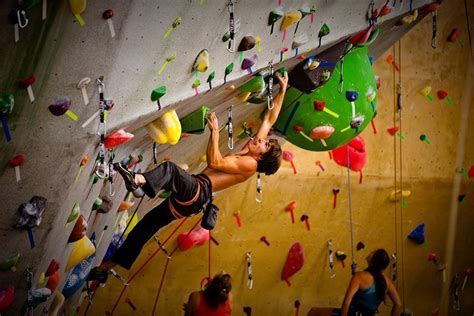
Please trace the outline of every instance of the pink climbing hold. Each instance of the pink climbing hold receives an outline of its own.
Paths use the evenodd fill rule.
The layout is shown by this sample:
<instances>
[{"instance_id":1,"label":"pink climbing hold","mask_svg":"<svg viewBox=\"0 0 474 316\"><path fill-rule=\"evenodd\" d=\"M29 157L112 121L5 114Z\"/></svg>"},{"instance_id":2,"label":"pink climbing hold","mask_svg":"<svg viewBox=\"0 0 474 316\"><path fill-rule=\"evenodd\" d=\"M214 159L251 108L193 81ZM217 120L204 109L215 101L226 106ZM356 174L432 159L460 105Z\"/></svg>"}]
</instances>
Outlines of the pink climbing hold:
<instances>
[{"instance_id":1,"label":"pink climbing hold","mask_svg":"<svg viewBox=\"0 0 474 316\"><path fill-rule=\"evenodd\" d=\"M282 271L281 279L287 282L290 287L291 285L289 281L289 278L296 273L303 267L304 263L304 254L302 246L299 242L295 242L297 243L293 244L289 251L288 256Z\"/></svg>"},{"instance_id":2,"label":"pink climbing hold","mask_svg":"<svg viewBox=\"0 0 474 316\"><path fill-rule=\"evenodd\" d=\"M297 174L297 172L294 163L293 164L294 154L292 152L288 151L283 151L282 156L283 160L290 162L290 163L292 167L294 175L295 174Z\"/></svg>"},{"instance_id":3,"label":"pink climbing hold","mask_svg":"<svg viewBox=\"0 0 474 316\"><path fill-rule=\"evenodd\" d=\"M185 232L181 233L178 237L178 245L180 249L180 250L184 251L189 249L196 245L202 245L208 241L209 239L209 231L203 228L197 228L199 229L195 229L189 233Z\"/></svg>"}]
</instances>

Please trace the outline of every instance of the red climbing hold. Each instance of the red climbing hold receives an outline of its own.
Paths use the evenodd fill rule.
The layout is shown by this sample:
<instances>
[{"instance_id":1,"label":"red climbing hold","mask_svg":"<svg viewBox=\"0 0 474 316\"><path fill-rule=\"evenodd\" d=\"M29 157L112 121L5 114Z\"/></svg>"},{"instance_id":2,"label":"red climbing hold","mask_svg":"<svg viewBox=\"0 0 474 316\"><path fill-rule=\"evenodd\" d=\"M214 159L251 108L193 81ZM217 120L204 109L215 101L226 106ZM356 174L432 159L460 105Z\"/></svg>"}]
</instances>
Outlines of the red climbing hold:
<instances>
[{"instance_id":1,"label":"red climbing hold","mask_svg":"<svg viewBox=\"0 0 474 316\"><path fill-rule=\"evenodd\" d=\"M285 281L290 285L289 281L288 279L302 268L304 264L304 254L302 246L299 242L295 242L297 243L293 244L289 251L288 256L282 271L281 279Z\"/></svg>"},{"instance_id":2,"label":"red climbing hold","mask_svg":"<svg viewBox=\"0 0 474 316\"><path fill-rule=\"evenodd\" d=\"M105 148L109 149L112 148L116 147L128 141L135 136L133 134L129 133L122 129L120 129L105 138Z\"/></svg>"},{"instance_id":3,"label":"red climbing hold","mask_svg":"<svg viewBox=\"0 0 474 316\"><path fill-rule=\"evenodd\" d=\"M349 38L348 42L352 44L353 45L359 45L365 43L369 38L372 32L374 26L373 25L367 28L368 29L363 30L357 34Z\"/></svg>"},{"instance_id":4,"label":"red climbing hold","mask_svg":"<svg viewBox=\"0 0 474 316\"><path fill-rule=\"evenodd\" d=\"M10 286L10 287L0 290L0 312L6 312L12 304L14 300L15 296L15 288L14 286Z\"/></svg>"},{"instance_id":5,"label":"red climbing hold","mask_svg":"<svg viewBox=\"0 0 474 316\"><path fill-rule=\"evenodd\" d=\"M367 153L365 150L365 143L362 137L359 135L354 138L347 144L333 150L332 152L334 159L336 163L342 166L348 167L347 154L347 149L349 152L349 168L354 171L360 171L365 165L367 158Z\"/></svg>"},{"instance_id":6,"label":"red climbing hold","mask_svg":"<svg viewBox=\"0 0 474 316\"><path fill-rule=\"evenodd\" d=\"M474 177L474 165L472 166L471 166L468 172L468 175L470 178Z\"/></svg>"},{"instance_id":7,"label":"red climbing hold","mask_svg":"<svg viewBox=\"0 0 474 316\"><path fill-rule=\"evenodd\" d=\"M60 265L58 261L54 259L52 259L45 273L46 278L47 277L50 277L52 275L57 271L59 270L60 266Z\"/></svg>"},{"instance_id":8,"label":"red climbing hold","mask_svg":"<svg viewBox=\"0 0 474 316\"><path fill-rule=\"evenodd\" d=\"M209 231L203 228L192 230L189 234L186 232L181 233L178 237L178 245L180 249L184 251L189 249L193 247L195 245L201 245L205 243L209 240Z\"/></svg>"},{"instance_id":9,"label":"red climbing hold","mask_svg":"<svg viewBox=\"0 0 474 316\"><path fill-rule=\"evenodd\" d=\"M448 95L448 93L446 91L442 90L438 90L437 93L438 99L441 100L445 99Z\"/></svg>"}]
</instances>

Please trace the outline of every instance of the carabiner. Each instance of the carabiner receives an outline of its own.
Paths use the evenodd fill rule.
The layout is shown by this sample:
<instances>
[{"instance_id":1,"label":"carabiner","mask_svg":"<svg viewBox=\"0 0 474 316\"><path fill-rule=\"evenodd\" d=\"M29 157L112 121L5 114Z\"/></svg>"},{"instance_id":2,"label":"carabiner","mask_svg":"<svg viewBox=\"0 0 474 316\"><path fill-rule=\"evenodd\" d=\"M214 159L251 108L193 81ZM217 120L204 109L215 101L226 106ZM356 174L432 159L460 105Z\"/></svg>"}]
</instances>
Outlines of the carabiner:
<instances>
[{"instance_id":1,"label":"carabiner","mask_svg":"<svg viewBox=\"0 0 474 316\"><path fill-rule=\"evenodd\" d=\"M228 112L227 131L228 129L228 148L232 150L233 150L234 146L233 135L233 128L232 115L232 111L233 105L232 105L227 108Z\"/></svg>"},{"instance_id":2,"label":"carabiner","mask_svg":"<svg viewBox=\"0 0 474 316\"><path fill-rule=\"evenodd\" d=\"M262 202L263 194L261 187L261 178L260 173L257 174L256 187L256 202L260 203Z\"/></svg>"}]
</instances>

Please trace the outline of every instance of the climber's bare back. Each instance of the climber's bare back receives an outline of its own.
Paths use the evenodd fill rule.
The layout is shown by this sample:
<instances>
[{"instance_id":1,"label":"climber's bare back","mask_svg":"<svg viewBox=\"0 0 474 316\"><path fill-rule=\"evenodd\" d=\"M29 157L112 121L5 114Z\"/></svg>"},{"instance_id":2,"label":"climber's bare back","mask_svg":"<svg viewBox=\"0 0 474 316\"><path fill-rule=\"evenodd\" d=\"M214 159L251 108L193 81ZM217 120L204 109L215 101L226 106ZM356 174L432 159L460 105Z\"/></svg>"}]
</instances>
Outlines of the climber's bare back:
<instances>
[{"instance_id":1,"label":"climber's bare back","mask_svg":"<svg viewBox=\"0 0 474 316\"><path fill-rule=\"evenodd\" d=\"M212 185L212 191L215 192L222 190L234 185L245 181L253 175L256 171L246 172L243 171L239 173L228 173L210 168L208 167L202 172L208 176L211 181ZM235 160L242 160L242 156L238 155L231 155L224 157L224 159Z\"/></svg>"}]
</instances>

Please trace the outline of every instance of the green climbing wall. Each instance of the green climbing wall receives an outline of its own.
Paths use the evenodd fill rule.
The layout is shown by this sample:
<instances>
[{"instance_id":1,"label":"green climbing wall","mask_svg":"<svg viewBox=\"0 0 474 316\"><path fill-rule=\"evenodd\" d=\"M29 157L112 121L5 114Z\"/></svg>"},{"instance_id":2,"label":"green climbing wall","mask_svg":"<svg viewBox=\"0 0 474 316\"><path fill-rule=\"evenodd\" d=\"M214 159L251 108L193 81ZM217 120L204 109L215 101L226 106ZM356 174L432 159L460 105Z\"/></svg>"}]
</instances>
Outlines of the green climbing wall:
<instances>
[{"instance_id":1,"label":"green climbing wall","mask_svg":"<svg viewBox=\"0 0 474 316\"><path fill-rule=\"evenodd\" d=\"M368 95L377 90L374 74L367 53L368 49L364 47L357 47L344 58L343 67L343 88L341 92L338 91L341 68L341 61L336 66L329 81L309 94L304 94L296 88L288 89L283 105L283 109L275 126L276 130L283 134L288 141L301 148L313 151L324 151L336 148L348 142L365 129L374 115L376 97L371 103L368 99ZM326 141L327 147L318 138L311 141L295 130L295 125L303 126L305 135L310 135L312 128L330 125L336 130ZM351 128L351 122L353 118L351 104L346 98L346 91L357 91L359 95L355 103L355 117L363 117L363 123L357 128ZM331 114L326 111L317 111L314 107L315 100L326 102L325 108L335 113Z\"/></svg>"}]
</instances>

